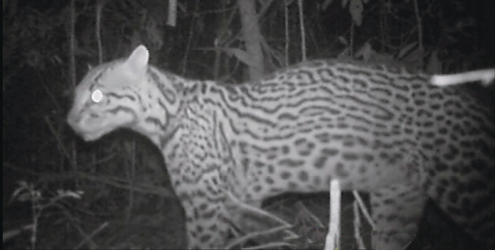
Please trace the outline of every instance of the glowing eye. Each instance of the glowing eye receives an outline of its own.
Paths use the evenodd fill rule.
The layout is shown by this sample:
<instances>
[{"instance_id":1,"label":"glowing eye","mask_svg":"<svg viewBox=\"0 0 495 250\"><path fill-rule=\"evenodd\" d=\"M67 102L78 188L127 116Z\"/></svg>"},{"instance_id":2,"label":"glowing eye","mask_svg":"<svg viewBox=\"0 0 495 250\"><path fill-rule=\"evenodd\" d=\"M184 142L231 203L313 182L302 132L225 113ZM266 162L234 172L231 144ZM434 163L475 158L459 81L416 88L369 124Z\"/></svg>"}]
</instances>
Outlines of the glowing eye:
<instances>
[{"instance_id":1,"label":"glowing eye","mask_svg":"<svg viewBox=\"0 0 495 250\"><path fill-rule=\"evenodd\" d=\"M91 94L91 98L93 102L98 103L103 99L103 94L100 90L96 90Z\"/></svg>"}]
</instances>

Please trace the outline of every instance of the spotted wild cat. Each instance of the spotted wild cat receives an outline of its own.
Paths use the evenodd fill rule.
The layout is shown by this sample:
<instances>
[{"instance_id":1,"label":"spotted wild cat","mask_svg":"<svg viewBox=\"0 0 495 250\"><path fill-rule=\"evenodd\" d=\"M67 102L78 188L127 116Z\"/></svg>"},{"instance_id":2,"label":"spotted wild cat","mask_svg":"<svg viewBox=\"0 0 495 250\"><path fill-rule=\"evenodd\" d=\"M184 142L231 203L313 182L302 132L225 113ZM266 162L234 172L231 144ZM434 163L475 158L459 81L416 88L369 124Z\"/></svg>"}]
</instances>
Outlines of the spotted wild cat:
<instances>
[{"instance_id":1,"label":"spotted wild cat","mask_svg":"<svg viewBox=\"0 0 495 250\"><path fill-rule=\"evenodd\" d=\"M218 248L226 245L231 223L242 229L244 221L232 208L236 204L258 207L264 199L286 192L310 193L329 190L329 180L338 179L343 189L370 192L373 219L377 227L373 234L373 247L377 249L401 249L414 238L426 199L430 196L440 208L477 240L493 246L494 216L494 122L493 113L456 87L440 88L428 84L429 76L391 67L325 60L305 62L276 72L259 81L235 85L229 85L208 81L189 80L163 71L148 64L149 52L144 46L138 46L128 58L102 64L90 70L75 91L75 99L68 117L69 125L87 141L95 140L119 127L131 129L149 138L162 152L175 191L184 207L187 219L188 244L190 248Z\"/></svg>"}]
</instances>

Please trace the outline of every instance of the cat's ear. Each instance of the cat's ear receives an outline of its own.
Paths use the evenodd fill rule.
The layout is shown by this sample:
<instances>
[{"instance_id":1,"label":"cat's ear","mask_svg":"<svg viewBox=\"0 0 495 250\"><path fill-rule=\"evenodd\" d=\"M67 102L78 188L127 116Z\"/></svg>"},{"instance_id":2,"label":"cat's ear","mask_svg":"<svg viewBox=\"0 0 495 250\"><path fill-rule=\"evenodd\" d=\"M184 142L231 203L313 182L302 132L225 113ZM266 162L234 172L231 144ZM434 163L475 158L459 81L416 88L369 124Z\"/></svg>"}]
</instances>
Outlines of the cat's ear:
<instances>
[{"instance_id":1,"label":"cat's ear","mask_svg":"<svg viewBox=\"0 0 495 250\"><path fill-rule=\"evenodd\" d=\"M135 73L138 74L143 74L146 72L149 60L149 52L147 48L143 45L141 45L137 47L127 59L125 63L129 68L131 70Z\"/></svg>"}]
</instances>

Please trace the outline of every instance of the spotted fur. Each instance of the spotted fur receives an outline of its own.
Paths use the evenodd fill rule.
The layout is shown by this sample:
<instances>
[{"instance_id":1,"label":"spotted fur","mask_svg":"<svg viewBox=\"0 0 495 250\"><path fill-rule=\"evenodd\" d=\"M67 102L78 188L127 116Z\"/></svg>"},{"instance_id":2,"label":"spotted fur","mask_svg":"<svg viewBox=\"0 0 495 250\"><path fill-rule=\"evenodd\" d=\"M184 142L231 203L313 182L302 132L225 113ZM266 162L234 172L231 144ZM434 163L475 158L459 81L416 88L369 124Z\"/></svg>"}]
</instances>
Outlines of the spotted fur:
<instances>
[{"instance_id":1,"label":"spotted fur","mask_svg":"<svg viewBox=\"0 0 495 250\"><path fill-rule=\"evenodd\" d=\"M212 81L194 81L164 72L148 64L148 50L141 45L126 59L103 64L89 71L76 90L74 104L68 116L69 125L86 140L95 140L119 127L131 129L149 138L162 151L175 191L186 211L189 248L218 248L226 245L232 225L246 232L258 230L257 226L250 227L246 221L261 214L258 208L264 199L287 192L309 193L329 190L329 180L338 179L343 189L370 192L373 219L378 227L373 232L373 246L377 249L402 249L414 239L427 197L431 197L443 211L475 238L485 244L493 244L494 219L494 126L493 113L456 87L440 88L428 84L429 76L390 67L321 60L306 62L279 71L259 81L235 85L220 84ZM102 100L94 99L101 92Z\"/></svg>"}]
</instances>

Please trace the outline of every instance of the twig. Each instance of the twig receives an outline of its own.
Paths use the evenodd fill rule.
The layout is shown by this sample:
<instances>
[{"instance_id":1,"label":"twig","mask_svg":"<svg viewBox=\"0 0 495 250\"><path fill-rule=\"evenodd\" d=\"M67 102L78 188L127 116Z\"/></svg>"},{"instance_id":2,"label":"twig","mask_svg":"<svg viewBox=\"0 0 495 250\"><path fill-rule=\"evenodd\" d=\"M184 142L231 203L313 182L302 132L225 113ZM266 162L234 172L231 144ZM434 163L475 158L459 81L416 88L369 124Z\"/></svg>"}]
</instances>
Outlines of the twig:
<instances>
[{"instance_id":1,"label":"twig","mask_svg":"<svg viewBox=\"0 0 495 250\"><path fill-rule=\"evenodd\" d=\"M462 73L446 75L433 75L430 80L433 85L440 86L445 86L464 83L468 82L481 81L483 86L488 86L495 78L495 69L486 69L482 70L472 71Z\"/></svg>"}]
</instances>

